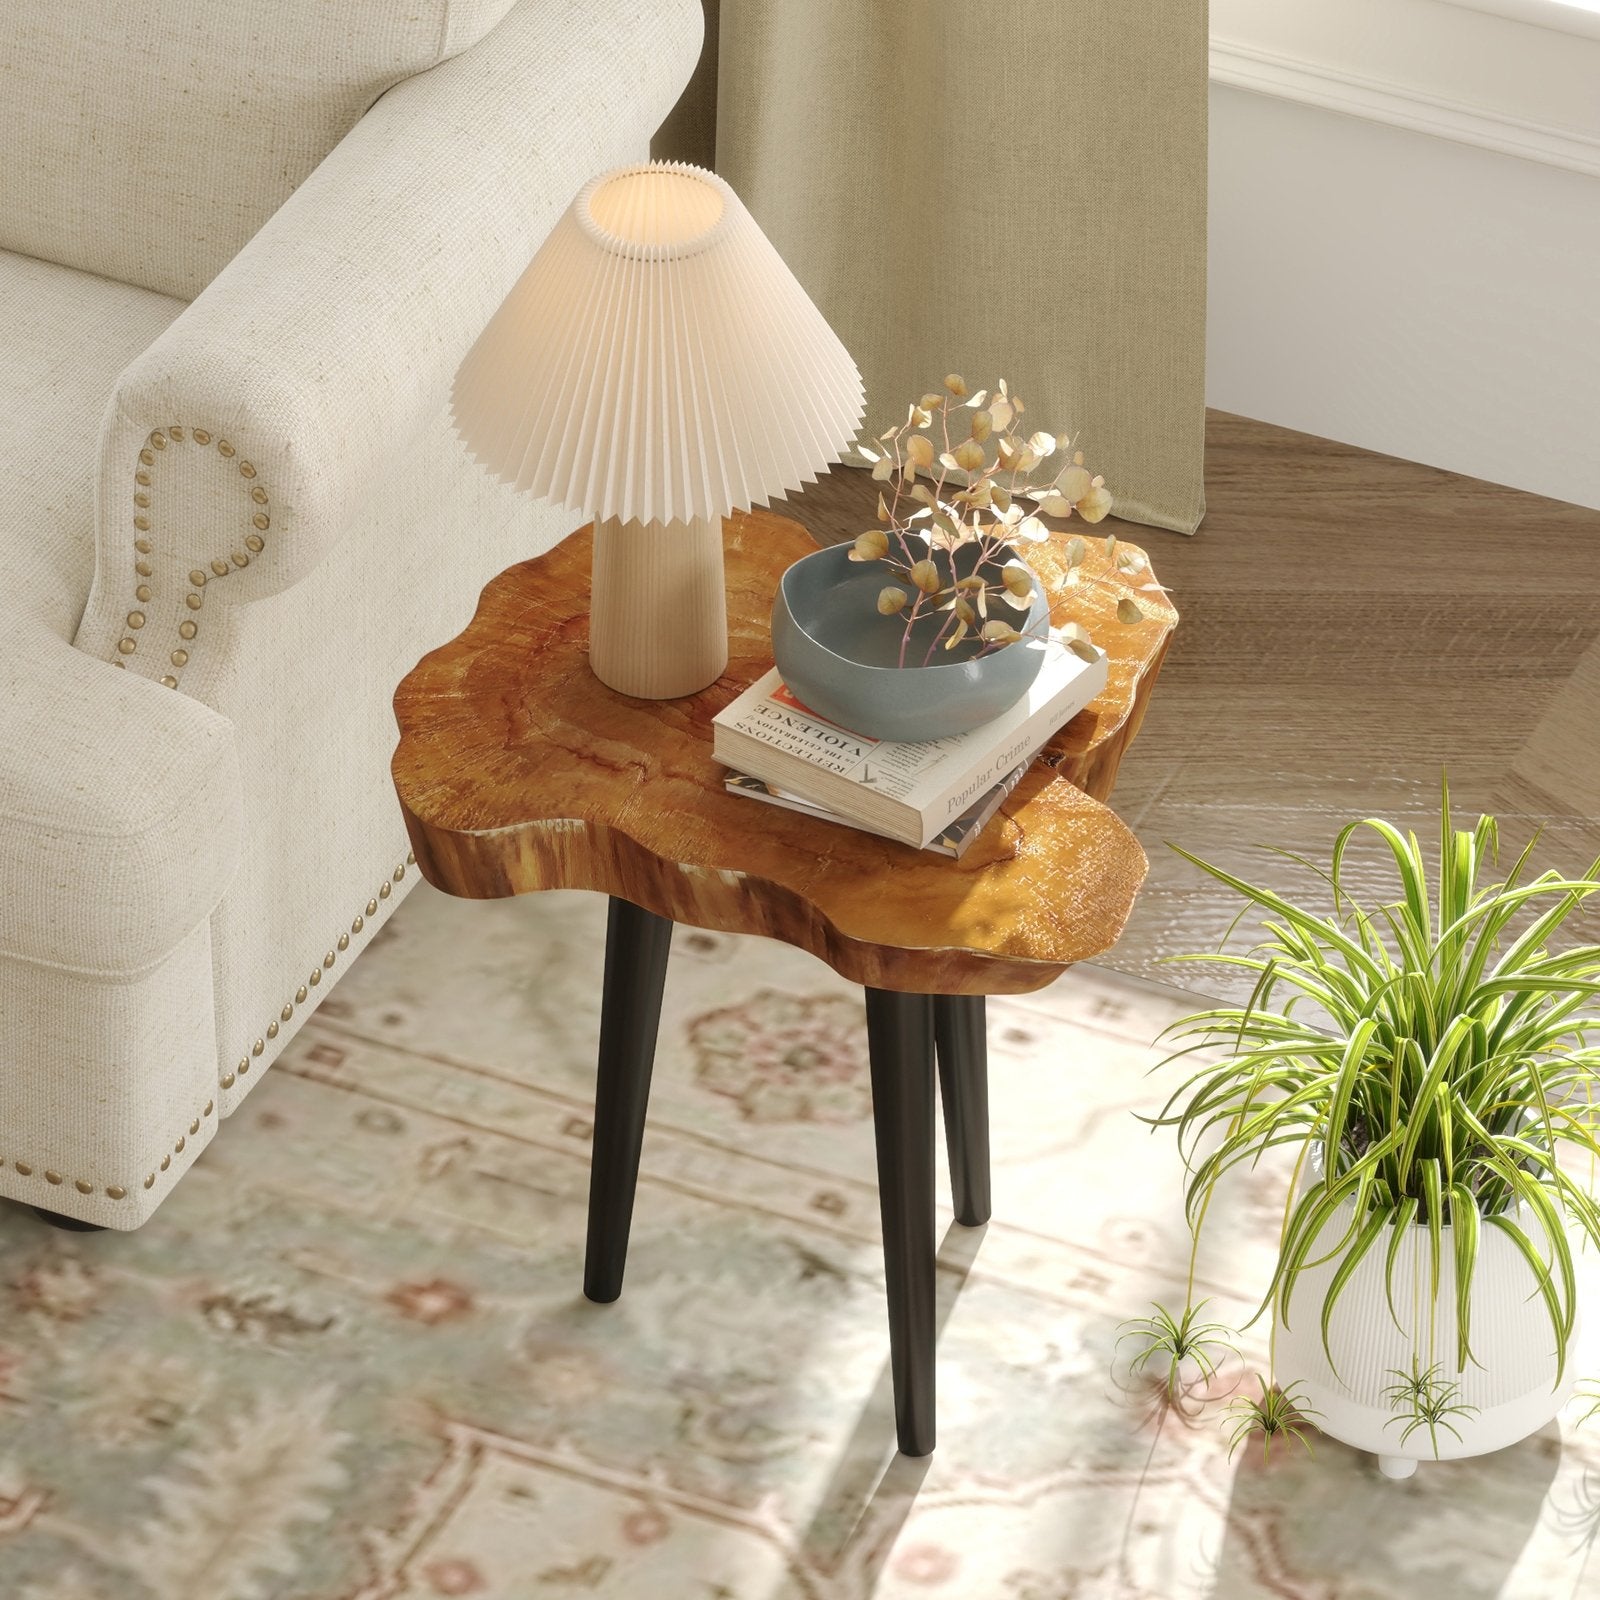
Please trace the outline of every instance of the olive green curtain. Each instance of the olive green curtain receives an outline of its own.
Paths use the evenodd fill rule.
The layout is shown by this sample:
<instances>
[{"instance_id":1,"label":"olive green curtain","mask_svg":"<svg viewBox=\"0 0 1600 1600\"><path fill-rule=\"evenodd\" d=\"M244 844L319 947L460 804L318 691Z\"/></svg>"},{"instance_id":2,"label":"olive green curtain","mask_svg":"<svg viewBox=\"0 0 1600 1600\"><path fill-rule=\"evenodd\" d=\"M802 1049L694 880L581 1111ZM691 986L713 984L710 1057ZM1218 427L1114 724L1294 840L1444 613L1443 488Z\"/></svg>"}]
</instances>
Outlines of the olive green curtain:
<instances>
[{"instance_id":1,"label":"olive green curtain","mask_svg":"<svg viewBox=\"0 0 1600 1600\"><path fill-rule=\"evenodd\" d=\"M990 5L932 0L708 0L708 48L695 81L657 139L656 154L711 164L732 184L856 358L866 382L872 433L903 420L905 405L956 370L976 389L1004 376L1039 427L1076 434L1092 468L1104 473L1121 517L1191 533L1203 517L1207 32L1205 0L1008 0Z\"/></svg>"}]
</instances>

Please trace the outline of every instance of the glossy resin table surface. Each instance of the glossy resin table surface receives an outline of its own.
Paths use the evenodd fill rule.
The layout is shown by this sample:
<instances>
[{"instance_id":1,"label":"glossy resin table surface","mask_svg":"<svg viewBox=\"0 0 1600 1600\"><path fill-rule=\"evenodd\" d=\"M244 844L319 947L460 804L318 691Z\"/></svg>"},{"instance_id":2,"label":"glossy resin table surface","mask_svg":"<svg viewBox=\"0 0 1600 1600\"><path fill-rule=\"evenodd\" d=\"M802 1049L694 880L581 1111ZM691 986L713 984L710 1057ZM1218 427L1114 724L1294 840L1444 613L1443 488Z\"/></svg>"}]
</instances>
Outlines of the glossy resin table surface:
<instances>
[{"instance_id":1,"label":"glossy resin table surface","mask_svg":"<svg viewBox=\"0 0 1600 1600\"><path fill-rule=\"evenodd\" d=\"M1125 924L1148 865L1137 839L1106 804L1122 753L1137 730L1177 616L1162 597L1140 594L1145 620L1127 627L1111 617L1127 586L1069 581L1062 537L1030 552L1052 598L1055 621L1079 618L1111 655L1107 690L1055 738L961 862L727 793L712 751L711 718L770 666L769 606L782 570L816 546L799 524L765 510L728 519L724 530L731 655L725 676L697 695L674 701L637 701L605 688L587 668L590 532L581 529L549 553L506 570L485 588L472 623L407 674L394 696L400 737L392 772L422 872L451 894L483 899L551 888L596 889L687 925L772 936L809 950L849 979L877 988L952 994L1027 992L1046 985L1069 964L1107 951ZM1100 539L1088 539L1087 573L1110 570Z\"/></svg>"}]
</instances>

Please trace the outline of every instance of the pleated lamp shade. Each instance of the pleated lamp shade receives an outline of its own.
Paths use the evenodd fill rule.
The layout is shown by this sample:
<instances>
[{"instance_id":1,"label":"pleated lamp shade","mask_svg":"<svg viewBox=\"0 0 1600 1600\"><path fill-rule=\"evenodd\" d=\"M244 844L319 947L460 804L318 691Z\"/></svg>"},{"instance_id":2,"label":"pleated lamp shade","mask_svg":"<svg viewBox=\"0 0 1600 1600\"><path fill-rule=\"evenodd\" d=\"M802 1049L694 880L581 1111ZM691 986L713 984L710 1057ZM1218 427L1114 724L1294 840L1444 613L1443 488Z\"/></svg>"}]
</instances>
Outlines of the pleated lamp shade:
<instances>
[{"instance_id":1,"label":"pleated lamp shade","mask_svg":"<svg viewBox=\"0 0 1600 1600\"><path fill-rule=\"evenodd\" d=\"M596 519L590 659L598 676L622 691L657 698L692 692L717 678L727 663L720 518L809 483L853 441L865 407L862 380L850 356L727 183L707 170L673 162L627 168L597 177L584 187L463 360L451 394L455 424L472 457L506 483Z\"/></svg>"}]
</instances>

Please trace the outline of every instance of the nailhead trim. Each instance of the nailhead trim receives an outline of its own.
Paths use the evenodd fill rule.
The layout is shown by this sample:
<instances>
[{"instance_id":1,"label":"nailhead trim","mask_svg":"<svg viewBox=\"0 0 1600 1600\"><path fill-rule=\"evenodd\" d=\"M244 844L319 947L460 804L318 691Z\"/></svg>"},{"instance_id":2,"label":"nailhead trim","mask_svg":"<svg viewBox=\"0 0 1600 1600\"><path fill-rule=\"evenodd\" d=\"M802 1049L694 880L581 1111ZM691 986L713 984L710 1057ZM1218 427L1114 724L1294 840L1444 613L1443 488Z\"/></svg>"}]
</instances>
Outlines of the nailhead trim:
<instances>
[{"instance_id":1,"label":"nailhead trim","mask_svg":"<svg viewBox=\"0 0 1600 1600\"><path fill-rule=\"evenodd\" d=\"M251 462L236 461L240 475L249 484L250 526L254 530L243 537L241 549L230 550L228 557L210 561L211 579L201 567L189 572L190 592L184 596L184 606L193 613L202 610L204 585L249 566L251 557L264 551L263 535L271 526L269 498L265 489L254 481L258 475ZM169 442L181 444L188 438L201 448L212 444L213 434L197 427L186 433L183 425L154 430L139 453L135 477L135 550L141 558L150 554L154 546L147 536L153 524L149 515L151 471L159 455L167 450ZM137 634L148 620L142 611L132 610L125 619L127 631L117 642L112 664L123 668L138 649ZM180 643L168 656L169 665L180 670L189 664L191 652ZM196 639L199 625L188 618L177 627L181 642ZM216 449L223 459L234 460L237 451L226 439L216 439ZM150 584L141 582L134 591L139 604L149 603L153 592ZM152 563L141 559L134 564L137 577L147 580L153 573ZM178 672L168 672L158 679L163 686L176 689L179 683Z\"/></svg>"},{"instance_id":2,"label":"nailhead trim","mask_svg":"<svg viewBox=\"0 0 1600 1600\"><path fill-rule=\"evenodd\" d=\"M13 1158L9 1164L17 1174L23 1177L39 1177L50 1187L64 1186L69 1177L53 1169L38 1170L31 1162ZM203 1120L211 1117L215 1109L214 1099L208 1099L199 1115L192 1120L186 1133L178 1138L172 1148L172 1155L183 1151L189 1138L198 1134ZM128 1197L129 1190L125 1185L113 1183L104 1186L101 1192L112 1201L122 1201ZM72 1186L80 1195L87 1196L95 1193L100 1186L84 1177L71 1177ZM146 1191L154 1186L157 1174L152 1171L142 1183ZM161 1159L159 1171L167 1171L171 1163L171 1153ZM6 1164L6 1158L0 1155L0 1168Z\"/></svg>"},{"instance_id":3,"label":"nailhead trim","mask_svg":"<svg viewBox=\"0 0 1600 1600\"><path fill-rule=\"evenodd\" d=\"M366 931L368 919L377 914L380 900L391 898L393 884L403 880L409 867L415 864L415 852L408 852L405 858L379 886L376 897L368 900L364 913L358 913L350 922L348 931L341 931L318 965L311 969L305 981L296 988L293 999L284 1003L277 1015L266 1024L263 1037L257 1037L241 1057L234 1071L223 1076L220 1081L224 1090L230 1090L239 1079L249 1075L253 1059L264 1055L267 1041L276 1039L283 1025L291 1021L297 1007L307 1003L312 989L320 988L325 973L336 965L339 954L350 950L353 940Z\"/></svg>"},{"instance_id":4,"label":"nailhead trim","mask_svg":"<svg viewBox=\"0 0 1600 1600\"><path fill-rule=\"evenodd\" d=\"M142 1184L145 1190L153 1189L159 1172L169 1171L173 1155L182 1154L189 1138L197 1135L203 1122L215 1113L215 1100L208 1099L199 1115L192 1120L186 1132L177 1138L170 1152L163 1155L156 1170L148 1173ZM249 1053L241 1058L235 1071L222 1075L219 1086L225 1091L231 1089L239 1079L249 1074L252 1057L264 1053L265 1040L257 1038ZM22 1177L40 1176L49 1186L62 1186L67 1180L66 1176L52 1169L38 1171L34 1165L24 1160L12 1158L11 1167ZM341 933L336 941L339 950L348 949L352 936L359 936L366 929L366 918L376 913L377 903L369 900L366 915L359 914L351 921L349 934ZM267 1025L266 1038L275 1038L280 1030L280 1022L287 1023L292 1017L296 1004L306 1001L308 991L302 985L296 992L296 1000L283 1006L278 1017ZM104 1187L103 1193L115 1202L126 1199L129 1191L123 1184L109 1184ZM80 1194L87 1196L95 1192L98 1185L83 1177L73 1177L70 1182ZM408 866L415 864L415 854L409 851L404 862L390 875L393 882L403 881ZM320 984L323 966L312 970L308 981L313 985ZM385 880L379 891L379 898L390 898L390 880ZM324 959L325 967L332 968L336 954L331 950ZM196 442L205 443L208 437L195 430ZM170 436L182 441L182 432L168 429ZM0 1154L0 1168L6 1164L6 1157ZM152 444L151 449L166 448Z\"/></svg>"}]
</instances>

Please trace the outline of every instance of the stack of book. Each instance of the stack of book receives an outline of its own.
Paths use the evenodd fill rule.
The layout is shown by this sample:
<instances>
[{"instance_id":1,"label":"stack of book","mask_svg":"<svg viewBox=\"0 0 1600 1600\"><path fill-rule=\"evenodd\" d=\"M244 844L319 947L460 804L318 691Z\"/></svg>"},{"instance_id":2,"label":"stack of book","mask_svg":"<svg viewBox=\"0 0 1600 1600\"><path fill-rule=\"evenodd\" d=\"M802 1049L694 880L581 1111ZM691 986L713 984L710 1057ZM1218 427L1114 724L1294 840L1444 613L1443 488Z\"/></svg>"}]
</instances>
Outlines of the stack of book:
<instances>
[{"instance_id":1,"label":"stack of book","mask_svg":"<svg viewBox=\"0 0 1600 1600\"><path fill-rule=\"evenodd\" d=\"M1045 742L1105 688L1107 667L1103 653L1092 662L1054 646L1028 694L1005 714L968 733L938 741L903 743L873 740L817 716L787 689L774 668L714 718L714 756L730 770L724 783L730 792L854 827L919 848L959 858L1003 804Z\"/></svg>"}]
</instances>

